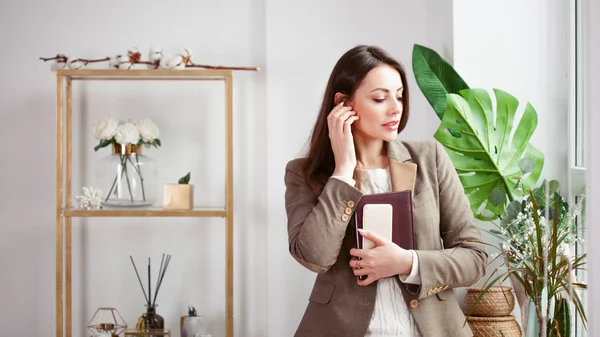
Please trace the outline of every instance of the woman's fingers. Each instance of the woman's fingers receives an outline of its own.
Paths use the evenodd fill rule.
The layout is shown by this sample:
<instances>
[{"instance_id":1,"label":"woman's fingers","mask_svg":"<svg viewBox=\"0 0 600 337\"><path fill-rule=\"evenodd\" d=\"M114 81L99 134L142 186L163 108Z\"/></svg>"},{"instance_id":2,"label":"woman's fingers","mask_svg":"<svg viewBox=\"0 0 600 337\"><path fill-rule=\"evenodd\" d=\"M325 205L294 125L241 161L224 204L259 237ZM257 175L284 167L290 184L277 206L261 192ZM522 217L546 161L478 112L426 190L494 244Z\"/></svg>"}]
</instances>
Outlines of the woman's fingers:
<instances>
[{"instance_id":1,"label":"woman's fingers","mask_svg":"<svg viewBox=\"0 0 600 337\"><path fill-rule=\"evenodd\" d=\"M353 109L352 107L344 107L344 108L337 112L336 115L336 122L342 122L342 123L346 120L352 115L355 115L356 113Z\"/></svg>"},{"instance_id":2,"label":"woman's fingers","mask_svg":"<svg viewBox=\"0 0 600 337\"><path fill-rule=\"evenodd\" d=\"M334 107L327 117L329 126L332 127L335 125L335 121L336 119L339 115L341 111L345 108L348 108L343 106L343 103L340 103Z\"/></svg>"},{"instance_id":3,"label":"woman's fingers","mask_svg":"<svg viewBox=\"0 0 600 337\"><path fill-rule=\"evenodd\" d=\"M368 249L365 249L351 248L349 253L355 258L358 259L363 259L369 255L370 253Z\"/></svg>"},{"instance_id":4,"label":"woman's fingers","mask_svg":"<svg viewBox=\"0 0 600 337\"><path fill-rule=\"evenodd\" d=\"M351 267L355 269L360 269L362 267L361 263L365 262L356 257L352 257L352 258L349 264L350 266Z\"/></svg>"},{"instance_id":5,"label":"woman's fingers","mask_svg":"<svg viewBox=\"0 0 600 337\"><path fill-rule=\"evenodd\" d=\"M365 262L365 260L353 257L349 263L351 268L353 268L353 274L358 277L362 277L357 280L357 284L361 286L366 286L372 283L378 279L377 275L374 271L370 266L368 262Z\"/></svg>"},{"instance_id":6,"label":"woman's fingers","mask_svg":"<svg viewBox=\"0 0 600 337\"><path fill-rule=\"evenodd\" d=\"M350 130L351 125L357 120L360 118L357 116L350 116L344 123L344 131L346 131Z\"/></svg>"},{"instance_id":7,"label":"woman's fingers","mask_svg":"<svg viewBox=\"0 0 600 337\"><path fill-rule=\"evenodd\" d=\"M328 117L328 123L331 128L338 128L339 130L343 130L345 122L352 116L356 115L356 113L352 107L347 107L338 107L334 108Z\"/></svg>"},{"instance_id":8,"label":"woman's fingers","mask_svg":"<svg viewBox=\"0 0 600 337\"><path fill-rule=\"evenodd\" d=\"M355 117L356 113L355 111L351 110L345 110L340 113L337 117L334 122L335 126L334 127L340 131L344 130L346 123L351 117Z\"/></svg>"},{"instance_id":9,"label":"woman's fingers","mask_svg":"<svg viewBox=\"0 0 600 337\"><path fill-rule=\"evenodd\" d=\"M372 275L368 275L366 279L362 280L358 279L357 282L358 285L363 286L367 286L371 284L372 283L377 280L376 277L371 274Z\"/></svg>"},{"instance_id":10,"label":"woman's fingers","mask_svg":"<svg viewBox=\"0 0 600 337\"><path fill-rule=\"evenodd\" d=\"M368 271L367 271L363 268L354 268L353 271L355 276L359 276L368 275Z\"/></svg>"}]
</instances>

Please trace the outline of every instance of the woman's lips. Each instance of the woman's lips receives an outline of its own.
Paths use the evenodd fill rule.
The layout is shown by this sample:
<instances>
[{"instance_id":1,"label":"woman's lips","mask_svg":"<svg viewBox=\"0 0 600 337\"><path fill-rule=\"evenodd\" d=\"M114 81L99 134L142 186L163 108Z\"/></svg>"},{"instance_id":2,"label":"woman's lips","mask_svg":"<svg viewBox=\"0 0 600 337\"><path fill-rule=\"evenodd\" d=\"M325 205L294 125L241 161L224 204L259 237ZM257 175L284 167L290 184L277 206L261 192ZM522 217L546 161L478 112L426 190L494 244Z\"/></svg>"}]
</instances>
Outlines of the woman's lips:
<instances>
[{"instance_id":1,"label":"woman's lips","mask_svg":"<svg viewBox=\"0 0 600 337\"><path fill-rule=\"evenodd\" d=\"M381 125L384 127L389 130L393 131L398 129L399 121L392 121Z\"/></svg>"}]
</instances>

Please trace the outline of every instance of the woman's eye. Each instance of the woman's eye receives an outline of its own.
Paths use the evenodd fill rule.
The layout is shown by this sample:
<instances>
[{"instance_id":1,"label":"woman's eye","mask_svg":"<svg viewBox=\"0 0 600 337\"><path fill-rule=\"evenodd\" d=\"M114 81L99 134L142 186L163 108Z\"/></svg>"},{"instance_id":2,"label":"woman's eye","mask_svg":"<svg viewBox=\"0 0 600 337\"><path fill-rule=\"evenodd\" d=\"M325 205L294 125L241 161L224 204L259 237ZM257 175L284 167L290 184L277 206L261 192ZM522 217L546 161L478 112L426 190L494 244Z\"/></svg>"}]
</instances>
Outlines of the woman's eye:
<instances>
[{"instance_id":1,"label":"woman's eye","mask_svg":"<svg viewBox=\"0 0 600 337\"><path fill-rule=\"evenodd\" d=\"M379 103L383 103L385 100L385 98L381 98L379 99L372 99L376 102Z\"/></svg>"},{"instance_id":2,"label":"woman's eye","mask_svg":"<svg viewBox=\"0 0 600 337\"><path fill-rule=\"evenodd\" d=\"M403 97L401 96L396 98L398 99L396 100L400 101L403 101Z\"/></svg>"}]
</instances>

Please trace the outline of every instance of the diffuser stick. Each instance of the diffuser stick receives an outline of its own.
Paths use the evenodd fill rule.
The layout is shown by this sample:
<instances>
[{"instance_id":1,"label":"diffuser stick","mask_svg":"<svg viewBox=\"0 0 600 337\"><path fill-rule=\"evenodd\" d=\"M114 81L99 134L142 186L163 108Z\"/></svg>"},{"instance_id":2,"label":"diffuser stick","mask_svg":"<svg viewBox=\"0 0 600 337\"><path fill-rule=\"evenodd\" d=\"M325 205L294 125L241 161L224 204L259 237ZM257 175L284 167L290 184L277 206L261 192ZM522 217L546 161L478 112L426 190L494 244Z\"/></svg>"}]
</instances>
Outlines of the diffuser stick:
<instances>
[{"instance_id":1,"label":"diffuser stick","mask_svg":"<svg viewBox=\"0 0 600 337\"><path fill-rule=\"evenodd\" d=\"M148 261L148 289L149 289L148 293L149 297L149 302L151 306L152 304L152 299L151 282L151 260L149 256Z\"/></svg>"},{"instance_id":2,"label":"diffuser stick","mask_svg":"<svg viewBox=\"0 0 600 337\"><path fill-rule=\"evenodd\" d=\"M160 287L162 284L162 282L171 258L171 255L167 255L163 270L162 270L159 282L157 286L156 293L154 300L154 304L156 302L156 298Z\"/></svg>"},{"instance_id":3,"label":"diffuser stick","mask_svg":"<svg viewBox=\"0 0 600 337\"><path fill-rule=\"evenodd\" d=\"M130 259L134 268L136 274L141 287L146 301L150 306L150 302L148 296L147 296L144 288L139 274L136 266L131 255L130 254Z\"/></svg>"}]
</instances>

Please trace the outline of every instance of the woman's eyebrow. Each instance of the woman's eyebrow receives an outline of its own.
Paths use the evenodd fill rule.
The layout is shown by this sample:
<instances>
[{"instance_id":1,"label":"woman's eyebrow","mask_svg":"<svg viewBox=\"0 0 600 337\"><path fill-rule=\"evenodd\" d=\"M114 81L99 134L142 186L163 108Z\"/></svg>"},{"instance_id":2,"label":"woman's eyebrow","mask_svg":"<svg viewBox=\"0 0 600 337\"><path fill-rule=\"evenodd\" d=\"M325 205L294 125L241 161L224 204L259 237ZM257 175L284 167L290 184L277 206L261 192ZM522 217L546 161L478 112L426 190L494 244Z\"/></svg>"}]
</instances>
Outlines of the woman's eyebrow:
<instances>
[{"instance_id":1,"label":"woman's eyebrow","mask_svg":"<svg viewBox=\"0 0 600 337\"><path fill-rule=\"evenodd\" d=\"M391 92L388 89L384 88L377 88L373 90L370 92L374 92L380 90L378 91L383 91L387 93ZM403 89L403 87L401 87L396 90L397 91L399 91Z\"/></svg>"}]
</instances>

